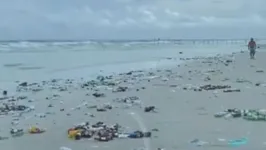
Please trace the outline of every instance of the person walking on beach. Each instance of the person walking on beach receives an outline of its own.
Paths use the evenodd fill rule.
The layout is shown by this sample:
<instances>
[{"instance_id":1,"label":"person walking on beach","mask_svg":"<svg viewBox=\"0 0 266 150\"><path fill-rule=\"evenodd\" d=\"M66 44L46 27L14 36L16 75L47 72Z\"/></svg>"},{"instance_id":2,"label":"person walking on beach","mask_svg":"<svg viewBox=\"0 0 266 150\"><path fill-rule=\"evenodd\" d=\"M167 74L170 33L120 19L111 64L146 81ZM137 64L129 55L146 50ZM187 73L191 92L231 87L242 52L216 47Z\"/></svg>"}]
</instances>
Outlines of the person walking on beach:
<instances>
[{"instance_id":1,"label":"person walking on beach","mask_svg":"<svg viewBox=\"0 0 266 150\"><path fill-rule=\"evenodd\" d=\"M256 43L252 37L248 44L248 48L250 52L250 59L254 59L256 48Z\"/></svg>"}]
</instances>

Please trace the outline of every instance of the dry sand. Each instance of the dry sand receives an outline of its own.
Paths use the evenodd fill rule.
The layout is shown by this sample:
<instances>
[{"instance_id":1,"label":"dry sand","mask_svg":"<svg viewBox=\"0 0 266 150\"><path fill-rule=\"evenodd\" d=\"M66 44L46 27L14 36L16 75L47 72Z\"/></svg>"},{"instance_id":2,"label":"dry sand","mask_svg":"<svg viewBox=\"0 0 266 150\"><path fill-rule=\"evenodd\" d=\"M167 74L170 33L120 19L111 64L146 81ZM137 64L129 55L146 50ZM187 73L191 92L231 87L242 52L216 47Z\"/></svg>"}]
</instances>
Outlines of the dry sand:
<instances>
[{"instance_id":1,"label":"dry sand","mask_svg":"<svg viewBox=\"0 0 266 150\"><path fill-rule=\"evenodd\" d=\"M123 81L118 85L130 87L126 92L113 93L110 88L102 87L98 87L99 92L105 93L106 97L95 98L91 94L95 92L94 90L81 89L79 84L85 81L73 82L71 87L66 91L52 90L45 86L42 91L36 92L17 92L17 96L22 94L29 97L18 102L20 104L31 105L35 105L35 110L20 117L19 124L12 127L22 128L26 130L30 125L37 125L47 129L46 133L34 135L26 134L20 137L12 138L9 133L11 127L12 115L0 115L0 136L4 137L8 135L9 139L0 141L1 150L58 150L62 146L68 147L74 150L106 149L111 150L127 150L145 148L148 150L156 150L161 147L166 150L183 149L229 149L230 147L224 142L218 141L219 138L229 140L244 137L248 137L248 144L242 146L240 149L265 149L266 135L266 131L264 130L265 122L256 122L240 119L234 119L214 118L214 114L225 109L230 108L248 109L265 108L266 87L262 85L254 86L258 82L266 82L266 78L265 73L258 73L257 70L266 70L265 61L266 53L260 52L257 56L256 60L250 60L247 52L234 54L230 56L222 56L218 59L205 59L192 61L182 64L178 67L167 70L152 70L154 74L150 74L146 71L140 73L136 72L131 75L124 75L116 76L117 81ZM86 140L74 141L67 138L67 129L78 123L86 121L93 123L100 121L112 124L117 123L127 128L127 130L132 131L139 129L144 130L159 129L158 133L154 131L151 139L118 139L108 142L97 142L93 140ZM149 112L145 113L142 108L138 107L122 108L121 104L111 101L116 98L126 97L127 96L138 96L142 102L142 106L155 105L158 109L158 113ZM229 85L242 91L240 92L225 93L221 90L204 91L198 92L191 90L183 90L184 87L198 86L206 84ZM94 109L90 109L83 107L77 110L71 110L71 109L86 102L89 105L108 103L117 107L105 112L98 112ZM205 145L200 148L188 142L196 138L205 141L213 143L215 145ZM33 116L37 113L55 112L43 118ZM60 94L58 98L46 100L46 98L54 94ZM242 78L251 82L237 83L236 80ZM96 117L90 117L84 113L92 113ZM220 61L232 60L232 62L225 63ZM28 99L34 99L34 102L29 103ZM207 77L211 79L208 81L203 80ZM48 108L51 103L54 107ZM66 110L61 112L61 107ZM5 103L3 99L0 103ZM72 114L67 117L67 113Z\"/></svg>"}]
</instances>

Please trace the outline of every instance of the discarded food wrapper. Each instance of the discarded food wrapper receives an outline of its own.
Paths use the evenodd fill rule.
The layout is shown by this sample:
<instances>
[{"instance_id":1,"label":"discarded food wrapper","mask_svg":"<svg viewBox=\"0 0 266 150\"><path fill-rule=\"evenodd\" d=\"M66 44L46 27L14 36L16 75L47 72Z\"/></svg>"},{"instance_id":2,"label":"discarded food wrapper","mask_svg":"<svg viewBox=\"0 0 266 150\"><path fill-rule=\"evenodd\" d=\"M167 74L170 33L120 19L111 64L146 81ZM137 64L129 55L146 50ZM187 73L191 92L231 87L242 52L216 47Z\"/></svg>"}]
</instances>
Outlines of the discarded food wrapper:
<instances>
[{"instance_id":1,"label":"discarded food wrapper","mask_svg":"<svg viewBox=\"0 0 266 150\"><path fill-rule=\"evenodd\" d=\"M31 126L33 127L29 127L31 128L27 131L31 134L40 134L45 132L47 130L39 128L35 126Z\"/></svg>"},{"instance_id":2,"label":"discarded food wrapper","mask_svg":"<svg viewBox=\"0 0 266 150\"><path fill-rule=\"evenodd\" d=\"M81 135L81 130L69 129L68 132L68 138L76 140L79 140Z\"/></svg>"}]
</instances>

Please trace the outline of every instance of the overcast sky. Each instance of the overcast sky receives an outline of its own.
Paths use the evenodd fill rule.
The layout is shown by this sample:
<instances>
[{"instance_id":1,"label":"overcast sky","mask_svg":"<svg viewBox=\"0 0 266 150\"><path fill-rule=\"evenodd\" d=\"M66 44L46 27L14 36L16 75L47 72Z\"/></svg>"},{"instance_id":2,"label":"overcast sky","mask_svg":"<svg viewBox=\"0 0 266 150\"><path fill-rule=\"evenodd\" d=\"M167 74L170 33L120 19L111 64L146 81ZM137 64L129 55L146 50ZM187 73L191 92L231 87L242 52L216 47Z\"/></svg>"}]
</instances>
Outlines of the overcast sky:
<instances>
[{"instance_id":1,"label":"overcast sky","mask_svg":"<svg viewBox=\"0 0 266 150\"><path fill-rule=\"evenodd\" d=\"M1 19L0 26L0 40L13 39L106 39L125 39L162 38L248 38L252 36L256 38L266 37L266 0L0 0L0 15Z\"/></svg>"}]
</instances>

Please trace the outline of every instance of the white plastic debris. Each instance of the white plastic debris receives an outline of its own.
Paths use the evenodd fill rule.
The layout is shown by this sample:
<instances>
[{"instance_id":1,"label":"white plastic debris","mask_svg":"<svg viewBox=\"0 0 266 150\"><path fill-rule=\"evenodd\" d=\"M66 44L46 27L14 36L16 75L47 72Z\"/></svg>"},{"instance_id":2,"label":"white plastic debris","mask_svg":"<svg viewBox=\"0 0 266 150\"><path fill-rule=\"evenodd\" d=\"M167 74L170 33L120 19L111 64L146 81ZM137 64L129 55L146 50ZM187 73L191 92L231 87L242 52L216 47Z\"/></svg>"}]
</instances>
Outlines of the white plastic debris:
<instances>
[{"instance_id":1,"label":"white plastic debris","mask_svg":"<svg viewBox=\"0 0 266 150\"><path fill-rule=\"evenodd\" d=\"M71 148L65 147L60 147L60 150L73 150Z\"/></svg>"}]
</instances>

